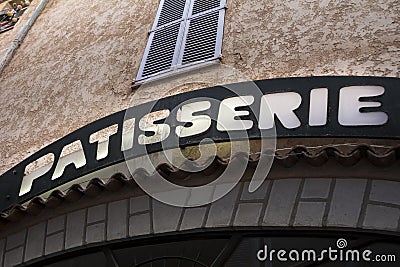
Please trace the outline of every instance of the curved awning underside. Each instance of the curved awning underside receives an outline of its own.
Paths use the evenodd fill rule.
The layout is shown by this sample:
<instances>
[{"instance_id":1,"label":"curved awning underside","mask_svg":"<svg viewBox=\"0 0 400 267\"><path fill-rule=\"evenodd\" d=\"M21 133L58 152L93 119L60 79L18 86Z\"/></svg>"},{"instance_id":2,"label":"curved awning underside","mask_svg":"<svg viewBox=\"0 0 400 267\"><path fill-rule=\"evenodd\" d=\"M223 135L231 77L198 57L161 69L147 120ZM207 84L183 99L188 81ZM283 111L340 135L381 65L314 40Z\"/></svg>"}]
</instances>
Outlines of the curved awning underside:
<instances>
[{"instance_id":1,"label":"curved awning underside","mask_svg":"<svg viewBox=\"0 0 400 267\"><path fill-rule=\"evenodd\" d=\"M345 149L332 146L326 146L316 149L303 146L297 146L289 150L276 152L273 165L267 179L312 178L344 178L377 179L399 181L400 165L400 145L378 150L371 145L360 145L351 149ZM16 205L0 215L0 228L4 228L8 223L21 221L27 215L37 216L45 209L54 209L65 203L71 203L78 202L83 196L91 198L99 196L104 192L116 192L125 187L139 188L132 177L127 177L117 172L105 182L97 178L93 179L84 187L76 183L64 192L57 190L52 191L48 198L36 197L24 205ZM190 185L194 180L203 177L207 180L212 180L216 173L223 171L231 160L240 162L248 160L247 172L252 172L259 161L261 154L253 154L249 155L239 153L228 159L216 157L208 167L195 174L182 171L166 163L158 165L157 170L162 176L169 180ZM139 175L149 177L153 175L139 169L132 175ZM249 179L250 175L245 175L244 180Z\"/></svg>"}]
</instances>

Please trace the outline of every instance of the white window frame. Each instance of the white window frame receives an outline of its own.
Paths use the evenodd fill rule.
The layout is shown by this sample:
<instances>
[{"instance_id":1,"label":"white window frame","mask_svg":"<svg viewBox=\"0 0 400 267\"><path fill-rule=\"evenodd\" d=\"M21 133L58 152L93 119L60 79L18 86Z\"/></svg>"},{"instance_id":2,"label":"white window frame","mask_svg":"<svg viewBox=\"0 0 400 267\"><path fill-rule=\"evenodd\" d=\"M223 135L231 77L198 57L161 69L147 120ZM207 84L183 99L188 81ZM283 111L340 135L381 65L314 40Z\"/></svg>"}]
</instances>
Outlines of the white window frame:
<instances>
[{"instance_id":1,"label":"white window frame","mask_svg":"<svg viewBox=\"0 0 400 267\"><path fill-rule=\"evenodd\" d=\"M134 84L141 84L146 82L163 78L187 71L213 64L218 63L222 55L222 44L224 28L225 12L227 8L226 3L227 0L220 0L220 6L194 15L192 15L195 0L186 0L186 2L182 18L161 26L157 27L161 15L162 9L166 0L160 0L159 7L152 28L149 32L149 37L136 79L135 79ZM182 64L185 45L190 23L191 20L206 14L208 13L217 12L219 12L218 26L214 57L198 61L192 63ZM174 54L171 68L143 77L142 76L144 69L153 41L154 33L158 30L176 23L180 23L179 33L176 41Z\"/></svg>"}]
</instances>

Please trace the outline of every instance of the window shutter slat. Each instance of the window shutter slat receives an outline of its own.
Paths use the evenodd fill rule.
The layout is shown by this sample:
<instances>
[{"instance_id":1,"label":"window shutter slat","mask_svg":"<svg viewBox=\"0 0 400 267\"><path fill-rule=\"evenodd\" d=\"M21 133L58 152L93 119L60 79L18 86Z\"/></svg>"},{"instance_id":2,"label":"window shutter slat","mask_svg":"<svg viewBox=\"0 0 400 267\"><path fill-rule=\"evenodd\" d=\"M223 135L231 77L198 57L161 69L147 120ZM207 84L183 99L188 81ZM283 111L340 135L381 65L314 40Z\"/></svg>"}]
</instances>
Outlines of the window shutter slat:
<instances>
[{"instance_id":1,"label":"window shutter slat","mask_svg":"<svg viewBox=\"0 0 400 267\"><path fill-rule=\"evenodd\" d=\"M225 9L226 0L160 0L160 5L150 36L136 79L138 81L142 81L155 78L159 73L160 76L177 71L182 68L190 67L194 63L200 63L220 58L221 54L222 39Z\"/></svg>"},{"instance_id":2,"label":"window shutter slat","mask_svg":"<svg viewBox=\"0 0 400 267\"><path fill-rule=\"evenodd\" d=\"M192 15L198 14L212 9L220 7L221 3L221 0L194 0Z\"/></svg>"},{"instance_id":3,"label":"window shutter slat","mask_svg":"<svg viewBox=\"0 0 400 267\"><path fill-rule=\"evenodd\" d=\"M183 53L182 64L192 63L197 61L211 59L209 58L214 58L216 46L218 30L218 27L220 12L216 11L190 20L184 51ZM201 46L198 44L201 43Z\"/></svg>"},{"instance_id":4,"label":"window shutter slat","mask_svg":"<svg viewBox=\"0 0 400 267\"><path fill-rule=\"evenodd\" d=\"M182 19L183 17L184 9L185 11L186 0L165 0L163 5L161 9L160 15L157 23L157 27L170 23L174 21Z\"/></svg>"},{"instance_id":5,"label":"window shutter slat","mask_svg":"<svg viewBox=\"0 0 400 267\"><path fill-rule=\"evenodd\" d=\"M177 40L180 29L180 24L178 23L169 26L165 28L159 30L152 33L154 35L152 41L150 48L143 71L142 78L156 73L161 71L170 69L172 64Z\"/></svg>"}]
</instances>

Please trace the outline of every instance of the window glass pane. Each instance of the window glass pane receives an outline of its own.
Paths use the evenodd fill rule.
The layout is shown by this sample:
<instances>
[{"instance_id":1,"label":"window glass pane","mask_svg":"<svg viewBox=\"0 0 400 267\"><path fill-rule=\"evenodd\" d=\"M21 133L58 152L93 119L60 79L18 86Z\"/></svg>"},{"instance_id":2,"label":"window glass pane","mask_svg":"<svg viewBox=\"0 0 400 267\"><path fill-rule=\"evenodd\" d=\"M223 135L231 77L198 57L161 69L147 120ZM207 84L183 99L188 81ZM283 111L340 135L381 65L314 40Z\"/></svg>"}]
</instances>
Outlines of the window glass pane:
<instances>
[{"instance_id":1,"label":"window glass pane","mask_svg":"<svg viewBox=\"0 0 400 267\"><path fill-rule=\"evenodd\" d=\"M178 242L174 242L161 244L119 249L114 250L114 255L120 267L130 267L139 265L144 267L167 266L209 266L216 258L222 250L227 242L225 239L211 239L207 240L194 240Z\"/></svg>"},{"instance_id":2,"label":"window glass pane","mask_svg":"<svg viewBox=\"0 0 400 267\"><path fill-rule=\"evenodd\" d=\"M200 238L180 236L179 241L158 243L159 241L153 239L153 243L139 244L139 242L120 244L115 248L106 248L112 255L105 256L100 246L98 252L79 256L73 255L64 255L61 261L45 265L39 263L33 266L58 267L76 267L91 266L102 267L111 266L112 259L121 267L194 267L209 266L218 261L218 266L233 267L261 267L316 266L330 267L339 266L351 267L374 266L397 266L400 259L400 244L398 240L376 239L367 235L352 237L339 235L345 239L345 244L342 249L338 248L342 238L336 236L320 234L286 237L283 232L282 236L246 236L239 238L219 238L203 234ZM367 249L373 251L369 258L374 259L376 255L383 255L384 262L370 261L372 262L349 260L351 261L339 260L339 251L345 252L351 250L360 252L360 256ZM311 249L316 252L316 259L320 258L320 251L335 250L336 261L330 260L326 251L323 262L313 262L313 259L302 262L302 253L306 252L305 257L310 254ZM267 256L272 255L272 261L268 258L261 262L257 257L257 253L261 250L267 246ZM277 255L279 250L285 250L287 261L280 261ZM289 259L289 254L294 250L298 252L298 260Z\"/></svg>"},{"instance_id":3,"label":"window glass pane","mask_svg":"<svg viewBox=\"0 0 400 267\"><path fill-rule=\"evenodd\" d=\"M73 257L63 260L60 261L52 264L46 265L43 267L86 267L90 266L103 267L108 267L106 259L104 253L100 252L98 253L94 253L81 256Z\"/></svg>"}]
</instances>

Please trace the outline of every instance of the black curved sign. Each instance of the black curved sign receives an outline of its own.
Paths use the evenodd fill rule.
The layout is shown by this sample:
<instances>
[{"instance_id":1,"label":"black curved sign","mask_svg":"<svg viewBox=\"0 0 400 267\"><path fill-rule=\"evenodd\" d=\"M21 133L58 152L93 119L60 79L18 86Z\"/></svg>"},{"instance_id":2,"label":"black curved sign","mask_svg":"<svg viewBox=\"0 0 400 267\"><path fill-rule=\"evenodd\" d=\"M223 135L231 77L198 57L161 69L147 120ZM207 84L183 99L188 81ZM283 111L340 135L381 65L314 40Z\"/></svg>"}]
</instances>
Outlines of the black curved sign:
<instances>
[{"instance_id":1,"label":"black curved sign","mask_svg":"<svg viewBox=\"0 0 400 267\"><path fill-rule=\"evenodd\" d=\"M260 94L255 94L249 87L251 83L242 83L226 86L212 87L172 96L121 111L101 119L81 128L37 152L0 176L0 210L4 211L16 204L21 203L52 189L82 176L115 164L125 161L122 141L125 122L135 117L134 129L127 151L131 158L179 146L195 145L205 138L209 138L217 142L246 138L255 139L260 138L261 134L272 131L271 126L275 121L276 137L343 137L400 139L400 79L379 77L307 77L305 78L294 78L263 80L253 82L259 89ZM177 137L176 127L190 129L193 125L192 121L179 120L176 113L189 103L197 103L202 100L209 103L188 116L193 118L202 115L212 119L209 125L201 131ZM64 165L60 176L54 175L63 148L77 141L81 143L86 163L77 169L74 164ZM169 110L168 118L153 121L153 125L164 124L170 129L168 136L158 137L164 139L164 148L154 137L156 132L139 125L140 120L150 113L162 110ZM44 173L34 178L28 188L22 191L25 170L28 165L48 154L54 154L53 165ZM107 153L103 158L99 158L98 151L99 142L90 141L91 135L113 125L118 129L114 134L109 136ZM221 103L235 106L230 107L233 113L237 112L238 116L232 117L222 114ZM234 125L232 129L222 130L217 126L220 121ZM234 121L243 120L249 122L241 129ZM238 97L245 97L249 102L228 101ZM265 109L269 103L269 112Z\"/></svg>"}]
</instances>

